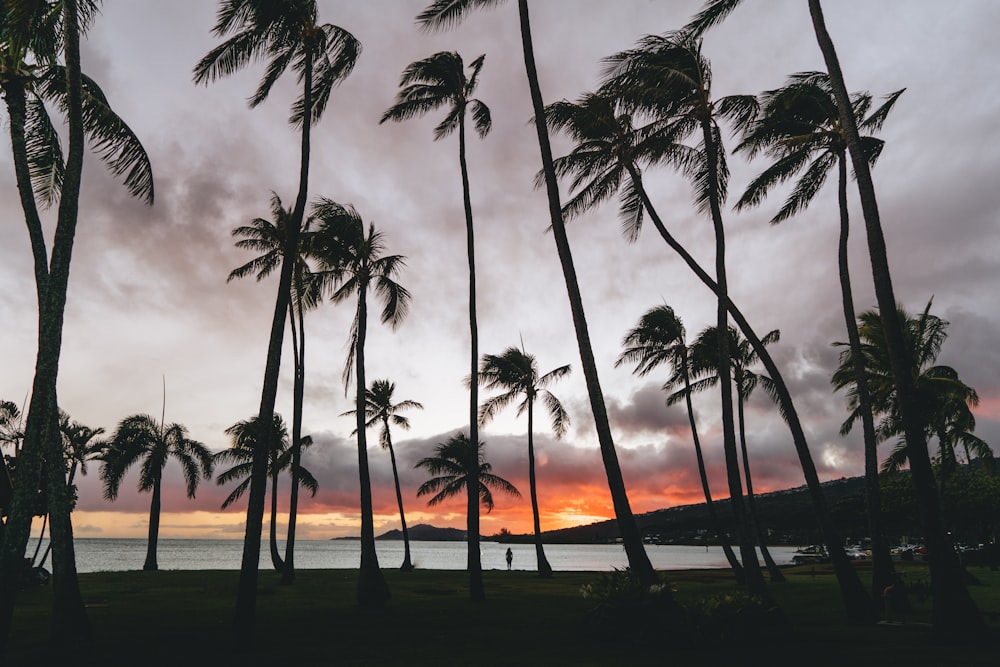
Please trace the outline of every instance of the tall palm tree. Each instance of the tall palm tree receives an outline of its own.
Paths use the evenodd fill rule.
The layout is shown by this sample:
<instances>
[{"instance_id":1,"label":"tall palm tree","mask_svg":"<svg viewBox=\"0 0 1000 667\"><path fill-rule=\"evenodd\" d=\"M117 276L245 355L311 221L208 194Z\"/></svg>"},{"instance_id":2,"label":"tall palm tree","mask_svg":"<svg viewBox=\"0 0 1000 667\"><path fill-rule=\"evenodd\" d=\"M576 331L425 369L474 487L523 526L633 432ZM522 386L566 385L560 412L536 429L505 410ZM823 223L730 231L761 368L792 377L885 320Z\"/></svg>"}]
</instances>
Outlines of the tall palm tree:
<instances>
[{"instance_id":1,"label":"tall palm tree","mask_svg":"<svg viewBox=\"0 0 1000 667\"><path fill-rule=\"evenodd\" d=\"M395 384L386 379L373 380L365 395L365 428L381 425L379 440L381 447L389 451L404 542L404 559L400 569L406 572L413 569L410 552L409 535L405 518L396 460L391 438L390 423L407 431L410 426L409 419L398 413L407 409L423 409L423 405L416 401L408 400L393 403ZM356 415L356 410L344 412L341 416Z\"/></svg>"},{"instance_id":2,"label":"tall palm tree","mask_svg":"<svg viewBox=\"0 0 1000 667\"><path fill-rule=\"evenodd\" d=\"M260 59L268 60L264 76L248 104L252 109L267 99L273 86L290 66L296 73L302 92L292 105L289 122L300 130L299 186L287 227L285 241L288 249L297 249L307 201L312 127L321 117L333 88L352 72L362 46L348 31L331 24L319 24L316 0L220 0L214 34L228 39L210 51L194 68L194 81L200 84L228 76ZM240 636L249 639L254 633L257 575L267 473L267 452L259 449L255 456L247 513L246 529L234 628ZM271 427L278 384L285 318L289 303L296 253L287 250L282 256L279 283L271 325L258 421L262 429ZM262 434L257 443L267 442L270 436Z\"/></svg>"},{"instance_id":3,"label":"tall palm tree","mask_svg":"<svg viewBox=\"0 0 1000 667\"><path fill-rule=\"evenodd\" d=\"M78 217L85 136L116 175L124 175L129 192L152 202L152 179L146 154L132 132L112 112L99 88L81 73L80 38L98 12L95 0L65 0L60 4L45 2L8 4L0 20L0 81L8 108L16 177L32 249L39 313L37 358L20 467L20 481L14 488L0 559L0 654L8 636L17 586L16 573L27 546L37 491L40 487L43 459L55 463L45 467L53 550L54 589L52 633L61 645L87 646L91 640L89 623L78 587L70 514L72 501L62 457L62 442L58 429L58 403L56 392L70 267ZM68 148L65 160L42 100L57 101L66 115ZM52 203L58 194L59 206L49 256L35 200Z\"/></svg>"},{"instance_id":4,"label":"tall palm tree","mask_svg":"<svg viewBox=\"0 0 1000 667\"><path fill-rule=\"evenodd\" d=\"M327 272L332 288L331 299L337 304L356 296L357 304L350 334L348 355L343 374L346 394L353 374L356 386L356 427L359 463L361 523L361 560L358 589L358 602L363 607L380 607L388 600L389 591L379 566L375 548L372 494L368 460L364 409L359 409L366 404L365 353L368 313L368 293L371 289L382 303L381 321L396 329L408 312L410 293L395 280L405 263L405 256L385 254L384 235L369 224L367 232L360 216L352 207L346 207L323 197L313 203L312 211L319 223L315 239L314 251L322 269Z\"/></svg>"},{"instance_id":5,"label":"tall palm tree","mask_svg":"<svg viewBox=\"0 0 1000 667\"><path fill-rule=\"evenodd\" d=\"M470 73L467 77L461 56L454 52L439 52L425 59L410 64L403 72L395 104L383 114L380 123L390 120L400 121L421 115L441 107L447 107L447 114L434 130L435 140L442 138L458 130L460 166L466 229L469 278L470 368L469 429L473 441L478 441L478 320L477 315L474 229L466 154L466 113L471 113L475 130L482 140L492 127L489 108L478 99L472 98L485 57L481 55L470 64ZM470 489L467 514L468 554L468 571L470 578L470 594L473 600L485 600L479 544L479 508ZM475 466L470 466L472 473L468 481L471 490L475 488Z\"/></svg>"},{"instance_id":6,"label":"tall palm tree","mask_svg":"<svg viewBox=\"0 0 1000 667\"><path fill-rule=\"evenodd\" d=\"M756 98L744 95L714 99L711 90L712 73L709 61L702 55L700 42L689 39L684 33L668 33L662 36L650 35L642 38L636 48L617 53L605 59L604 83L628 108L640 113L648 112L666 120L671 137L678 142L692 135L699 139L700 145L689 152L684 170L695 186L694 199L700 212L709 214L715 233L716 326L723 331L728 329L728 282L726 270L725 230L721 210L726 196L728 173L719 122L726 119L737 128L744 126L757 114ZM755 593L766 595L766 589L752 541L747 533L737 452L728 337L720 335L717 339L722 410L723 437L731 502L736 516L741 555L748 587Z\"/></svg>"},{"instance_id":7,"label":"tall palm tree","mask_svg":"<svg viewBox=\"0 0 1000 667\"><path fill-rule=\"evenodd\" d=\"M745 433L745 402L759 383L764 385L769 394L773 395L773 384L766 375L759 375L750 368L758 359L747 340L741 337L735 327L728 327L730 341L728 346L731 356L731 369L735 389L737 408L737 424L743 468L743 475L746 486L746 497L750 527L758 545L772 581L783 582L785 577L769 552L756 508ZM704 329L696 338L691 347L690 366L693 378L701 378L691 387L696 391L715 386L719 383L718 345L716 341L718 328L711 326ZM780 340L779 330L772 330L761 340L765 345Z\"/></svg>"},{"instance_id":8,"label":"tall palm tree","mask_svg":"<svg viewBox=\"0 0 1000 667\"><path fill-rule=\"evenodd\" d=\"M450 498L470 491L468 480L472 476L478 481L474 491L474 500L489 512L494 508L493 489L520 498L520 493L513 484L501 477L492 473L492 467L485 459L485 443L481 441L474 449L466 433L459 433L444 442L436 444L434 456L421 459L414 467L425 469L431 474L436 476L421 485L417 492L417 497L433 494L428 502L428 506L434 506ZM470 457L468 452L471 448L475 450L476 471L470 470Z\"/></svg>"},{"instance_id":9,"label":"tall palm tree","mask_svg":"<svg viewBox=\"0 0 1000 667\"><path fill-rule=\"evenodd\" d=\"M120 422L103 456L100 476L103 480L105 498L112 501L117 498L122 480L132 465L142 462L138 486L141 492L151 491L151 500L148 533L147 552L143 570L158 570L156 555L161 504L162 473L170 457L175 458L182 466L188 498L194 498L200 478L210 478L213 470L212 454L202 443L189 438L186 427L176 423L166 424L144 413L127 417Z\"/></svg>"},{"instance_id":10,"label":"tall palm tree","mask_svg":"<svg viewBox=\"0 0 1000 667\"><path fill-rule=\"evenodd\" d=\"M290 289L291 293L288 303L288 317L293 346L294 383L293 389L292 458L292 488L289 511L288 535L284 563L281 568L283 585L294 582L294 542L297 513L299 484L297 478L301 458L305 365L305 341L304 312L317 306L320 298L320 283L312 273L306 258L309 244L311 219L307 218L302 225ZM287 232L292 211L283 207L279 196L272 192L271 203L272 220L254 218L250 224L233 228L232 235L239 238L235 245L261 254L230 272L227 282L252 275L259 282L279 267L286 251ZM276 560L273 553L276 543L271 535L272 560Z\"/></svg>"},{"instance_id":11,"label":"tall palm tree","mask_svg":"<svg viewBox=\"0 0 1000 667\"><path fill-rule=\"evenodd\" d=\"M631 509L611 430L592 345L571 249L565 227L549 137L545 123L544 104L536 68L527 0L517 0L523 56L532 104L534 122L540 153L552 234L563 273L576 336L600 449L618 525L631 570L642 584L648 586L655 584L659 579L643 547L641 534ZM471 9L500 5L504 0L433 0L417 18L417 23L427 30L457 25Z\"/></svg>"},{"instance_id":12,"label":"tall palm tree","mask_svg":"<svg viewBox=\"0 0 1000 667\"><path fill-rule=\"evenodd\" d=\"M909 371L913 362L907 356L903 323L899 320L877 200L868 160L834 44L827 28L820 0L807 0L814 31L831 83L859 191L876 298L887 342L886 346L899 395L900 413L910 454L911 468L930 558L929 562L934 603L933 619L936 629L944 635L979 634L986 628L983 617L967 590L962 566L945 530L921 416L916 387ZM742 0L708 0L705 6L685 29L699 35L721 21L739 5Z\"/></svg>"},{"instance_id":13,"label":"tall palm tree","mask_svg":"<svg viewBox=\"0 0 1000 667\"><path fill-rule=\"evenodd\" d=\"M224 510L242 497L251 485L253 455L260 430L255 417L246 420L242 420L226 429L226 434L230 436L232 441L231 447L212 454L213 467L228 464L232 466L216 475L216 484L221 485L239 481L237 485L220 506ZM269 540L272 565L276 571L283 572L286 563L282 561L277 545L277 486L279 474L290 466L291 461L287 427L279 414L275 412L272 432L275 437L268 445L269 463L268 470L271 481L271 499ZM296 481L315 495L319 483L307 469L300 467ZM311 440L307 437L304 446L311 444Z\"/></svg>"},{"instance_id":14,"label":"tall palm tree","mask_svg":"<svg viewBox=\"0 0 1000 667\"><path fill-rule=\"evenodd\" d=\"M838 173L838 197L840 216L838 259L843 311L853 358L858 391L859 410L863 428L869 531L872 540L873 568L871 591L874 600L895 580L887 542L882 531L877 445L870 401L863 379L864 373L848 263L848 245L850 226L847 199L847 154L846 141L828 75L821 72L806 72L792 75L782 88L761 94L761 115L747 131L736 150L746 152L750 158L762 151L776 161L753 180L737 204L737 209L759 204L773 187L804 171L787 200L770 222L776 224L805 209L822 186L830 170L836 165ZM852 112L864 131L877 131L904 90L900 90L889 96L883 105L871 112L872 98L867 93L852 95ZM861 138L872 165L877 160L884 143L871 135Z\"/></svg>"},{"instance_id":15,"label":"tall palm tree","mask_svg":"<svg viewBox=\"0 0 1000 667\"><path fill-rule=\"evenodd\" d=\"M549 414L553 431L558 438L565 434L570 422L568 414L556 396L546 389L548 385L570 373L570 365L563 365L540 376L535 357L516 347L508 347L499 355L484 355L480 366L480 380L488 390L499 390L503 392L487 399L480 408L479 419L482 424L488 423L502 409L521 399L517 407L517 416L527 413L528 425L528 456L530 497L532 506L534 536L538 573L542 578L552 577L552 569L545 556L542 541L537 495L533 436L534 401L541 397Z\"/></svg>"},{"instance_id":16,"label":"tall palm tree","mask_svg":"<svg viewBox=\"0 0 1000 667\"><path fill-rule=\"evenodd\" d=\"M579 191L566 205L566 215L573 215L616 195L620 198L623 229L628 240L636 241L646 214L667 245L682 258L685 263L704 285L717 295L717 285L708 273L668 230L645 189L640 168L641 162L673 164L682 168L692 162L690 149L676 142L675 132L667 120L653 118L648 126L633 128L632 115L621 110L608 90L598 94L587 95L578 103L562 102L551 105L546 110L547 120L552 127L568 131L578 143L571 153L556 161L555 168L559 174L576 174L573 186ZM779 408L790 430L821 531L828 548L849 619L869 618L872 614L871 599L865 591L853 566L841 547L843 540L831 521L822 488L803 428L790 393L776 364L741 310L731 299L726 299L729 314L752 345L773 381Z\"/></svg>"},{"instance_id":17,"label":"tall palm tree","mask_svg":"<svg viewBox=\"0 0 1000 667\"><path fill-rule=\"evenodd\" d=\"M644 377L663 364L669 364L673 372L663 386L663 390L672 392L668 404L683 397L687 410L701 483L710 520L725 554L738 582L743 583L744 577L741 565L731 547L728 537L721 528L711 494L703 455L693 409L689 355L685 328L681 319L670 306L664 305L652 308L642 315L637 326L628 332L623 340L624 350L616 361L616 368L625 363L634 363L636 367L633 372L640 377Z\"/></svg>"}]
</instances>

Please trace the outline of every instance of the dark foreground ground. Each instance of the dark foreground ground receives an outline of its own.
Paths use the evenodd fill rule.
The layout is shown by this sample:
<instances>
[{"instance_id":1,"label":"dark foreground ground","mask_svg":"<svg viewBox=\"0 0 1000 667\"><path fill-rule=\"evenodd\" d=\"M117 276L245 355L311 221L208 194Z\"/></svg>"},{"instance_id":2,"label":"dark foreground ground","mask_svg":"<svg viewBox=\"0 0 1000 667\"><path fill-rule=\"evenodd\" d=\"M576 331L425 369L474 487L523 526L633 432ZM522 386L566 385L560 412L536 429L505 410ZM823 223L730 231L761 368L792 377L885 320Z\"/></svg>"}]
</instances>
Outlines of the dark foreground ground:
<instances>
[{"instance_id":1,"label":"dark foreground ground","mask_svg":"<svg viewBox=\"0 0 1000 667\"><path fill-rule=\"evenodd\" d=\"M845 617L833 575L826 566L787 567L787 582L770 585L785 621L767 630L729 641L725 637L695 641L669 624L645 623L649 615L637 617L643 632L616 626L614 619L595 622L587 615L595 600L582 597L580 587L596 580L598 573L559 573L547 581L525 571L486 571L487 603L475 605L468 600L465 572L417 570L412 572L384 571L393 596L385 610L364 613L355 606L356 572L343 570L301 571L293 587L281 587L272 573L262 573L254 647L236 647L230 633L238 572L198 571L98 573L81 575L81 586L94 630L95 649L53 648L47 639L51 592L44 587L24 591L19 599L10 646L0 665L14 667L58 664L115 666L338 665L642 665L755 665L809 667L824 665L912 665L1000 666L1000 574L981 567L969 570L983 584L969 588L988 618L988 636L942 644L927 625L930 603L917 598L927 574L923 565L907 563L903 578L913 584L909 610L898 625L858 626ZM697 570L662 573L678 600L687 603L734 590L729 572ZM862 562L859 571L864 581L869 573Z\"/></svg>"}]
</instances>

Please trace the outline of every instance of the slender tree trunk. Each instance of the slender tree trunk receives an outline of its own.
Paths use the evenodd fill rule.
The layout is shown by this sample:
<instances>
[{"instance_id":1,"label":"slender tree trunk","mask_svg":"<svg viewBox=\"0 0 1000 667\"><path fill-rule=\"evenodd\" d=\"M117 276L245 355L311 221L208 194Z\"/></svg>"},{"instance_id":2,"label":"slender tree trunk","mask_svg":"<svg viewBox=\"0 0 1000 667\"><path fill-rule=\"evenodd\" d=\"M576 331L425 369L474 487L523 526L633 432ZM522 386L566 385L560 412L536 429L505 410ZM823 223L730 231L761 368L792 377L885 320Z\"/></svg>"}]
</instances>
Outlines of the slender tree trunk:
<instances>
[{"instance_id":1,"label":"slender tree trunk","mask_svg":"<svg viewBox=\"0 0 1000 667\"><path fill-rule=\"evenodd\" d=\"M908 457L923 525L930 569L933 600L933 620L936 630L943 635L982 635L986 629L983 617L967 590L960 561L945 531L913 375L913 364L906 347L892 284L885 242L880 220L876 196L867 158L860 146L860 137L837 54L827 29L819 0L807 0L818 43L828 70L856 177L865 223L875 291L894 380L905 435Z\"/></svg>"},{"instance_id":2,"label":"slender tree trunk","mask_svg":"<svg viewBox=\"0 0 1000 667\"><path fill-rule=\"evenodd\" d=\"M701 483L711 524L718 538L738 584L745 585L745 577L742 566L733 551L727 535L722 529L711 494L703 455L694 415L689 378L686 370L687 359L682 360L685 365L684 378L685 399Z\"/></svg>"},{"instance_id":3,"label":"slender tree trunk","mask_svg":"<svg viewBox=\"0 0 1000 667\"><path fill-rule=\"evenodd\" d=\"M785 577L769 552L756 508L756 502L753 490L745 432L744 388L742 379L738 379L736 388L737 395L739 435L741 450L744 476L746 484L746 497L751 525L767 569L772 582L785 582Z\"/></svg>"},{"instance_id":4,"label":"slender tree trunk","mask_svg":"<svg viewBox=\"0 0 1000 667\"><path fill-rule=\"evenodd\" d=\"M466 157L465 126L465 109L459 116L459 157L463 190L463 202L466 222L469 275L469 303L468 308L470 328L470 376L469 423L471 448L467 484L467 537L468 551L467 562L470 596L475 603L485 601L485 590L482 575L480 547L479 481L478 378L478 333L474 231L469 180Z\"/></svg>"},{"instance_id":5,"label":"slender tree trunk","mask_svg":"<svg viewBox=\"0 0 1000 667\"><path fill-rule=\"evenodd\" d=\"M244 543L233 627L233 633L238 647L243 651L252 648L256 631L256 601L261 538L267 481L268 445L272 437L274 409L278 385L286 315L299 241L299 237L307 199L310 149L313 62L311 53L306 56L302 78L303 86L304 120L302 124L299 187L293 212L288 222L286 244L282 259L279 282L270 333L258 420L260 430L253 453Z\"/></svg>"},{"instance_id":6,"label":"slender tree trunk","mask_svg":"<svg viewBox=\"0 0 1000 667\"><path fill-rule=\"evenodd\" d=\"M271 474L271 508L269 526L269 547L272 566L276 572L281 573L284 567L277 544L277 518L278 508L277 504L278 490L278 473L275 469Z\"/></svg>"},{"instance_id":7,"label":"slender tree trunk","mask_svg":"<svg viewBox=\"0 0 1000 667\"><path fill-rule=\"evenodd\" d=\"M358 292L356 366L355 376L356 384L356 422L358 442L361 514L361 559L358 584L358 603L363 608L381 608L391 596L379 566L375 544L372 493L368 460L365 421L365 394L366 388L365 365L365 344L367 325L367 299L368 277L358 280Z\"/></svg>"},{"instance_id":8,"label":"slender tree trunk","mask_svg":"<svg viewBox=\"0 0 1000 667\"><path fill-rule=\"evenodd\" d=\"M534 538L538 573L541 578L551 578L553 574L552 568L548 562L543 549L536 485L535 463L533 439L533 415L534 395L528 398L528 452L530 497L532 506Z\"/></svg>"},{"instance_id":9,"label":"slender tree trunk","mask_svg":"<svg viewBox=\"0 0 1000 667\"><path fill-rule=\"evenodd\" d=\"M295 579L294 552L300 479L302 423L304 396L304 374L305 342L304 315L300 299L296 303L298 310L298 338L296 339L295 313L293 305L289 304L289 313L294 354L295 374L293 392L292 449L290 502L284 564L280 584L291 585Z\"/></svg>"},{"instance_id":10,"label":"slender tree trunk","mask_svg":"<svg viewBox=\"0 0 1000 667\"><path fill-rule=\"evenodd\" d=\"M48 523L48 512L43 517L43 521L34 552L31 559L31 565L35 568L37 559L45 534Z\"/></svg>"},{"instance_id":11,"label":"slender tree trunk","mask_svg":"<svg viewBox=\"0 0 1000 667\"><path fill-rule=\"evenodd\" d=\"M718 177L717 153L718 149L709 118L700 120L706 152L707 175L709 186L709 201L716 242L716 258L715 263L717 287L718 377L722 402L723 439L731 504L736 518L736 528L739 541L740 554L748 589L755 594L769 598L749 528L748 518L744 505L736 442L733 400L730 343L728 332L728 293L725 254L725 236L717 187Z\"/></svg>"},{"instance_id":12,"label":"slender tree trunk","mask_svg":"<svg viewBox=\"0 0 1000 667\"><path fill-rule=\"evenodd\" d=\"M774 383L780 411L790 429L796 451L812 501L818 525L823 536L838 582L847 617L851 622L866 623L875 619L870 598L861 583L856 571L844 552L842 538L831 522L822 489L806 438L789 392L781 374L770 354L739 309L732 301L727 299L729 313L760 359ZM628 165L629 172L643 205L655 227L669 247L677 253L703 284L717 294L717 286L713 280L687 251L668 231L653 206L642 184L641 175L634 165Z\"/></svg>"},{"instance_id":13,"label":"slender tree trunk","mask_svg":"<svg viewBox=\"0 0 1000 667\"><path fill-rule=\"evenodd\" d=\"M401 527L404 543L404 559L400 569L403 571L409 571L414 569L411 559L409 536L404 512L402 495L400 486L396 460L389 430L388 417L384 421L384 426L386 430L387 446L389 452L394 480L396 496L400 515Z\"/></svg>"},{"instance_id":14,"label":"slender tree trunk","mask_svg":"<svg viewBox=\"0 0 1000 667\"><path fill-rule=\"evenodd\" d=\"M600 447L619 530L621 534L630 569L643 585L654 585L659 579L643 547L641 534L630 506L609 423L605 402L601 388L569 242L562 215L558 187L547 129L545 123L544 105L538 80L533 51L527 0L518 0L523 52L548 199L551 227L564 277L583 369Z\"/></svg>"},{"instance_id":15,"label":"slender tree trunk","mask_svg":"<svg viewBox=\"0 0 1000 667\"><path fill-rule=\"evenodd\" d=\"M871 592L872 600L877 606L886 588L894 583L895 577L888 545L882 529L881 491L879 487L877 442L871 400L865 375L865 367L853 298L848 258L848 244L850 229L847 196L847 170L846 157L842 152L838 157L838 198L840 214L840 231L838 249L838 263L845 323L852 357L854 377L858 400L858 411L861 418L864 443L865 477L865 491L868 511L867 516L872 552L872 571Z\"/></svg>"},{"instance_id":16,"label":"slender tree trunk","mask_svg":"<svg viewBox=\"0 0 1000 667\"><path fill-rule=\"evenodd\" d=\"M143 571L153 571L158 570L157 557L158 533L161 510L161 478L158 476L154 482L151 494L151 502L150 506L146 557L143 567Z\"/></svg>"}]
</instances>

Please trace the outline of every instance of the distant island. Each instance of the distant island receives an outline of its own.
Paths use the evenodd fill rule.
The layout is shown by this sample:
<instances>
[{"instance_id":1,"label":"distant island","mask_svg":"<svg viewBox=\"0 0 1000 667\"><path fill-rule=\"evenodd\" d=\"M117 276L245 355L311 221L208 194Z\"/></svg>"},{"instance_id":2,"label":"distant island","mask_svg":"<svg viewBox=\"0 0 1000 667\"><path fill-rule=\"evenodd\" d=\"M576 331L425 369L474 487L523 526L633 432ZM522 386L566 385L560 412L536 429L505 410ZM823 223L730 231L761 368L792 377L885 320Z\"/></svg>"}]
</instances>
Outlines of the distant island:
<instances>
[{"instance_id":1,"label":"distant island","mask_svg":"<svg viewBox=\"0 0 1000 667\"><path fill-rule=\"evenodd\" d=\"M443 528L437 527L427 524L418 524L408 528L409 538L415 541L465 541L466 537L467 531L454 528ZM402 531L397 529L393 529L375 537L378 540L402 540L403 536Z\"/></svg>"}]
</instances>

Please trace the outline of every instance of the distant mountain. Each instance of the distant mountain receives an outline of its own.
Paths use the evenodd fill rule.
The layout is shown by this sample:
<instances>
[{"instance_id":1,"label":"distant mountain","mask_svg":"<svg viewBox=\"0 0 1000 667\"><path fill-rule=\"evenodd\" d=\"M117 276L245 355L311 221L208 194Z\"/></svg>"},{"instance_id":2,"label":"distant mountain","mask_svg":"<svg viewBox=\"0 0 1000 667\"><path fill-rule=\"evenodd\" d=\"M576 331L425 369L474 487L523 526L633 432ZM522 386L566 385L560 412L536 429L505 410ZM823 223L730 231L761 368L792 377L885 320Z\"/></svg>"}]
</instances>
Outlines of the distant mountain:
<instances>
[{"instance_id":1,"label":"distant mountain","mask_svg":"<svg viewBox=\"0 0 1000 667\"><path fill-rule=\"evenodd\" d=\"M408 527L408 531L410 539L416 541L466 541L466 531L454 528L441 528L426 524L420 524ZM375 537L378 540L403 540L402 530L393 529Z\"/></svg>"}]
</instances>

